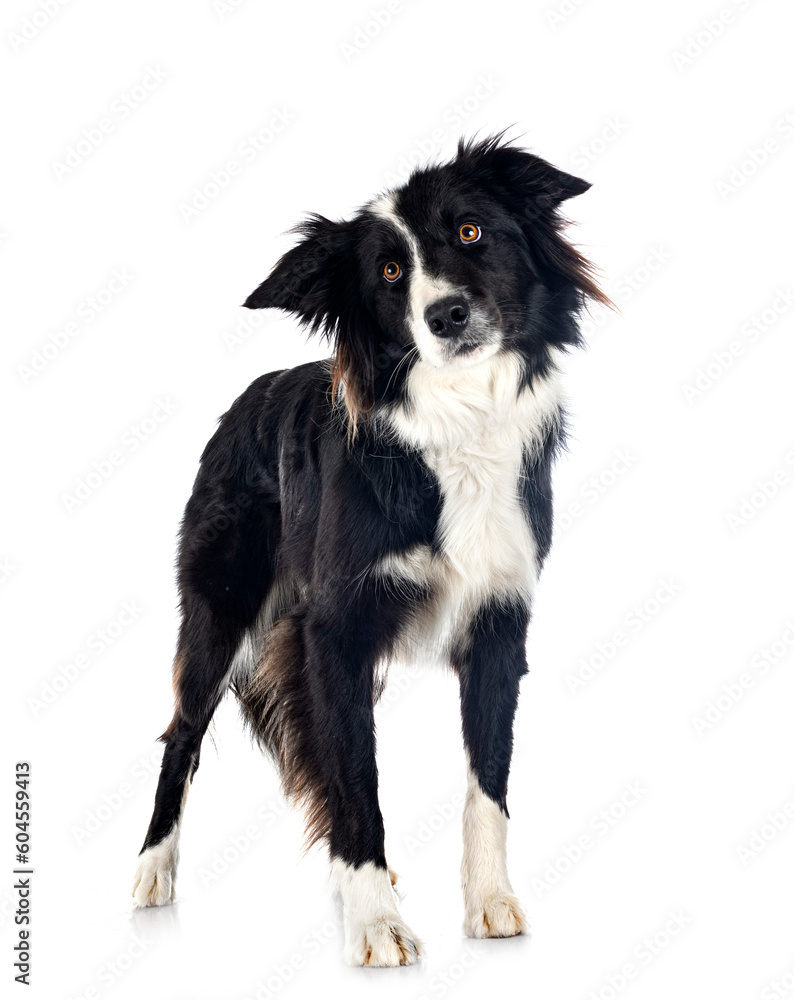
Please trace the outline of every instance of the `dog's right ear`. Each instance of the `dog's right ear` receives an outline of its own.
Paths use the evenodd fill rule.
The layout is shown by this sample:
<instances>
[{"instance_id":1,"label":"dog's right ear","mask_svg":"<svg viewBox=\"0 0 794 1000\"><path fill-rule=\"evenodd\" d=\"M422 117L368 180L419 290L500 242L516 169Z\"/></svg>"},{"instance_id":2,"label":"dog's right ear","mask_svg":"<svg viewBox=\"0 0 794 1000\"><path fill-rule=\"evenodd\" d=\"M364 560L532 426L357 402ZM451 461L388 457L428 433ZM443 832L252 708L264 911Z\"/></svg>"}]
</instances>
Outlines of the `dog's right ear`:
<instances>
[{"instance_id":1,"label":"dog's right ear","mask_svg":"<svg viewBox=\"0 0 794 1000\"><path fill-rule=\"evenodd\" d=\"M350 224L346 222L334 222L318 215L313 215L293 230L301 235L301 241L278 261L271 273L248 297L243 304L248 308L277 308L296 314L315 331L333 326L337 316L334 291L337 286L350 236Z\"/></svg>"}]
</instances>

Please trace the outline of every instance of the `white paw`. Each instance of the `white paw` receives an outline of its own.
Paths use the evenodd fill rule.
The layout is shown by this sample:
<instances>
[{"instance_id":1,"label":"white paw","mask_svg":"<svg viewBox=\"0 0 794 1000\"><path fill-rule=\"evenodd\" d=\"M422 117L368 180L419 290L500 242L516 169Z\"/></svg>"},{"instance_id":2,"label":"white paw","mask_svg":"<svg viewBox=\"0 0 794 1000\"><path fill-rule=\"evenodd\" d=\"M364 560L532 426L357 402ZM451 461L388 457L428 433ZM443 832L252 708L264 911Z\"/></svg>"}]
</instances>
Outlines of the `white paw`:
<instances>
[{"instance_id":1,"label":"white paw","mask_svg":"<svg viewBox=\"0 0 794 1000\"><path fill-rule=\"evenodd\" d=\"M344 918L345 939L344 958L347 963L354 966L389 967L414 964L418 959L422 949L421 943L402 920L396 905L396 894L392 886L397 877L391 869L382 868L371 862L355 867L335 857L331 864L331 881L341 898Z\"/></svg>"},{"instance_id":2,"label":"white paw","mask_svg":"<svg viewBox=\"0 0 794 1000\"><path fill-rule=\"evenodd\" d=\"M483 899L469 901L466 907L464 929L467 936L475 938L499 938L510 937L527 932L528 924L518 899L513 894L503 893Z\"/></svg>"},{"instance_id":3,"label":"white paw","mask_svg":"<svg viewBox=\"0 0 794 1000\"><path fill-rule=\"evenodd\" d=\"M422 952L421 943L402 920L396 915L387 914L365 925L347 926L344 957L347 963L354 966L391 967L415 964Z\"/></svg>"},{"instance_id":4,"label":"white paw","mask_svg":"<svg viewBox=\"0 0 794 1000\"><path fill-rule=\"evenodd\" d=\"M171 903L175 897L176 865L176 855L162 844L146 850L140 856L132 891L134 908L165 905Z\"/></svg>"}]
</instances>

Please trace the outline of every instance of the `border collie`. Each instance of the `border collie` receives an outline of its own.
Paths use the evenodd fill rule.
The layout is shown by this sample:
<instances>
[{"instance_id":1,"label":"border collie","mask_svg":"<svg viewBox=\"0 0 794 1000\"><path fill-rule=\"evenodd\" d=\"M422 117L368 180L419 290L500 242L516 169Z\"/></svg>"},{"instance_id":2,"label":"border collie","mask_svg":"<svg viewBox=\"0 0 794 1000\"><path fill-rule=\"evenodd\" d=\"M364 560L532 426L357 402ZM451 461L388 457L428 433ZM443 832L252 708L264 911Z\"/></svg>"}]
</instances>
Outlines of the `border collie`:
<instances>
[{"instance_id":1,"label":"border collie","mask_svg":"<svg viewBox=\"0 0 794 1000\"><path fill-rule=\"evenodd\" d=\"M525 646L534 588L552 536L551 466L565 435L559 361L580 340L576 319L587 299L609 302L593 280L593 268L564 237L560 204L590 185L498 137L460 143L454 160L415 171L404 186L368 203L346 222L313 215L296 230L301 238L248 298L245 307L284 309L331 342L332 359L260 376L231 406L206 448L182 524L178 570L182 617L174 668L175 715L162 737L165 748L153 815L140 856L133 892L135 906L163 905L173 900L181 820L206 729L227 688L234 690L251 731L278 764L286 795L306 810L309 843L327 842L333 885L342 898L346 960L353 965L412 965L421 953L420 941L400 917L384 850L384 826L378 802L374 710L389 660L410 657L443 661L458 675L468 782L463 818L462 884L467 936L512 937L528 926L506 869L507 787L520 678L527 672Z\"/></svg>"}]
</instances>

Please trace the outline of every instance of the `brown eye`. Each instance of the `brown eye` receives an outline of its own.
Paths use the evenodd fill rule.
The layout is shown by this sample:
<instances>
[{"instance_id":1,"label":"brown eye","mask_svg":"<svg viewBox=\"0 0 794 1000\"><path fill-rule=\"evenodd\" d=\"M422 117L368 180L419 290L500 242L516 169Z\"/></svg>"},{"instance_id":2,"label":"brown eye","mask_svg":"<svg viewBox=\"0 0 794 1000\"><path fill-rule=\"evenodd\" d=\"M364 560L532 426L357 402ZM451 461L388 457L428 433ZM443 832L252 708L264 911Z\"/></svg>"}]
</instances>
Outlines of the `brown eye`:
<instances>
[{"instance_id":1,"label":"brown eye","mask_svg":"<svg viewBox=\"0 0 794 1000\"><path fill-rule=\"evenodd\" d=\"M394 261L389 261L383 266L382 273L388 282L395 282L401 275L401 269L398 263Z\"/></svg>"},{"instance_id":2,"label":"brown eye","mask_svg":"<svg viewBox=\"0 0 794 1000\"><path fill-rule=\"evenodd\" d=\"M463 224L459 230L460 240L465 243L473 243L479 240L481 236L481 231L479 227L473 224Z\"/></svg>"}]
</instances>

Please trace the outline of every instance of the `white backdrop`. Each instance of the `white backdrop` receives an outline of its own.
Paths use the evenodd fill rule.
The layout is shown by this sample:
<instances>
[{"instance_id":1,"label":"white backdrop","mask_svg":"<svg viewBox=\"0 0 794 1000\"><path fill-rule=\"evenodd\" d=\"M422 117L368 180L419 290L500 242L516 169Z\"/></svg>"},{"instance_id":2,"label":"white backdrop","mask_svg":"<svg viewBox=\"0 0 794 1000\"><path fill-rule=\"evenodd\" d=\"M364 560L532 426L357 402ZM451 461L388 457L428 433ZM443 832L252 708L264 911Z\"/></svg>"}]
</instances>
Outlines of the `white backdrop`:
<instances>
[{"instance_id":1,"label":"white backdrop","mask_svg":"<svg viewBox=\"0 0 794 1000\"><path fill-rule=\"evenodd\" d=\"M794 425L792 421L792 173L794 149L790 6L782 0L721 0L645 5L622 0L552 0L536 3L375 0L300 3L10 0L3 7L2 213L4 502L0 551L7 693L2 728L5 799L0 906L3 995L14 985L14 761L32 764L32 990L37 998L290 998L329 988L353 997L496 996L501 991L546 998L717 996L724 1000L794 996L792 724ZM556 470L557 542L541 581L516 732L509 843L512 880L533 924L532 938L476 943L462 937L458 874L464 766L453 677L395 672L377 718L388 858L402 877L405 917L426 943L427 959L411 970L346 970L322 854L301 855L302 821L283 804L273 767L247 744L231 703L221 709L186 811L178 905L132 915L129 895L136 856L149 818L161 748L154 740L171 718L170 663L176 634L175 534L204 443L229 403L260 373L325 355L284 317L246 313L239 305L291 241L283 232L310 209L339 218L429 157L450 155L459 136L506 128L534 151L595 185L569 205L576 240L598 264L621 315L595 310L586 320L589 348L569 360L573 443Z\"/></svg>"}]
</instances>

